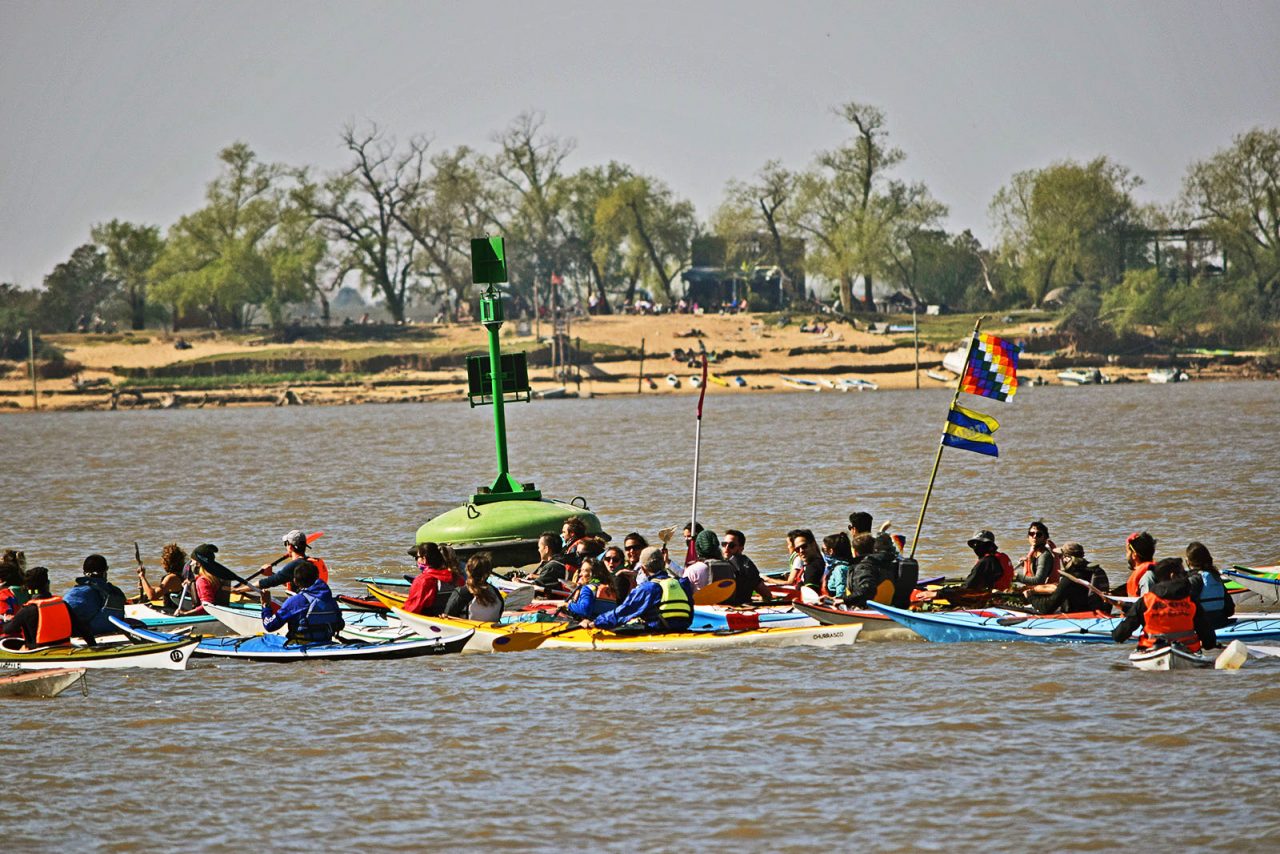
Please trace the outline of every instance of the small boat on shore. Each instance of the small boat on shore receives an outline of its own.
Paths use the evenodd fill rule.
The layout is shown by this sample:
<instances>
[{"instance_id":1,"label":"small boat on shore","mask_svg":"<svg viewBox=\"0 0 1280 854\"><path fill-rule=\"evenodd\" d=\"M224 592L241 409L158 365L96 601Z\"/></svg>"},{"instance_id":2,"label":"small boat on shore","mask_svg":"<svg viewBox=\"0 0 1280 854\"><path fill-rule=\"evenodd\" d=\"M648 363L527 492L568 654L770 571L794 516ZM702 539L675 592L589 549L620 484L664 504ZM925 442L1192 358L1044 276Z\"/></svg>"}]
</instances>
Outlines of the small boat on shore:
<instances>
[{"instance_id":1,"label":"small boat on shore","mask_svg":"<svg viewBox=\"0 0 1280 854\"><path fill-rule=\"evenodd\" d=\"M665 379L669 386L674 388L678 388L681 384L680 378L673 374L668 374Z\"/></svg>"},{"instance_id":2,"label":"small boat on shore","mask_svg":"<svg viewBox=\"0 0 1280 854\"><path fill-rule=\"evenodd\" d=\"M814 380L785 376L780 376L780 381L786 386L800 390L816 392L820 392L822 388L821 384Z\"/></svg>"},{"instance_id":3,"label":"small boat on shore","mask_svg":"<svg viewBox=\"0 0 1280 854\"><path fill-rule=\"evenodd\" d=\"M1137 669L1147 671L1162 671L1213 668L1215 660L1200 653L1193 653L1180 646L1171 645L1152 649L1133 652L1127 657L1131 666Z\"/></svg>"},{"instance_id":4,"label":"small boat on shore","mask_svg":"<svg viewBox=\"0 0 1280 854\"><path fill-rule=\"evenodd\" d=\"M1189 377L1185 372L1175 368L1159 368L1148 372L1147 378L1150 383L1157 384L1164 384L1188 381Z\"/></svg>"},{"instance_id":5,"label":"small boat on shore","mask_svg":"<svg viewBox=\"0 0 1280 854\"><path fill-rule=\"evenodd\" d=\"M1107 381L1098 368L1070 368L1057 373L1057 377L1062 384L1072 386L1102 384Z\"/></svg>"},{"instance_id":6,"label":"small boat on shore","mask_svg":"<svg viewBox=\"0 0 1280 854\"><path fill-rule=\"evenodd\" d=\"M85 673L84 668L58 668L0 675L0 698L52 698L82 680Z\"/></svg>"},{"instance_id":7,"label":"small boat on shore","mask_svg":"<svg viewBox=\"0 0 1280 854\"><path fill-rule=\"evenodd\" d=\"M939 382L948 383L955 382L957 375L934 369L930 369L926 371L926 377Z\"/></svg>"},{"instance_id":8,"label":"small boat on shore","mask_svg":"<svg viewBox=\"0 0 1280 854\"><path fill-rule=\"evenodd\" d=\"M871 381L860 378L843 378L835 381L833 387L837 390L842 392L855 391L871 391L878 390L878 385Z\"/></svg>"}]
</instances>

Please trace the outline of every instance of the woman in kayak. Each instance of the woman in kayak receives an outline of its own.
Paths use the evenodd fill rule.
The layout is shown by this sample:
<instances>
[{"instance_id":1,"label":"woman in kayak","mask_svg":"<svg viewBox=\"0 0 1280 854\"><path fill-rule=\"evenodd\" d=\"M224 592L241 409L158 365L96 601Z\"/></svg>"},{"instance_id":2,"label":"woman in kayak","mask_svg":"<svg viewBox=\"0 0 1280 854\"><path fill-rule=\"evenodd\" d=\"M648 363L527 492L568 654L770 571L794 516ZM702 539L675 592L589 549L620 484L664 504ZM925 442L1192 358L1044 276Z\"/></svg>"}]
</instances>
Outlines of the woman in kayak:
<instances>
[{"instance_id":1,"label":"woman in kayak","mask_svg":"<svg viewBox=\"0 0 1280 854\"><path fill-rule=\"evenodd\" d=\"M161 567L164 573L158 585L152 585L146 575L145 567L140 563L136 570L141 594L137 602L161 602L163 607L175 607L181 597L183 584L182 570L187 558L186 554L175 542L164 546L161 556ZM188 593L187 606L191 604L191 593Z\"/></svg>"},{"instance_id":2,"label":"woman in kayak","mask_svg":"<svg viewBox=\"0 0 1280 854\"><path fill-rule=\"evenodd\" d=\"M466 584L453 591L449 598L444 611L445 616L468 619L483 622L496 622L500 620L503 610L503 597L500 591L488 580L492 571L492 558L489 552L478 552L470 557L466 566Z\"/></svg>"},{"instance_id":3,"label":"woman in kayak","mask_svg":"<svg viewBox=\"0 0 1280 854\"><path fill-rule=\"evenodd\" d=\"M1193 599L1205 613L1206 617L1214 629L1225 628L1235 612L1232 597L1227 591L1220 574L1207 547L1197 541L1193 541L1186 548L1185 555Z\"/></svg>"},{"instance_id":4,"label":"woman in kayak","mask_svg":"<svg viewBox=\"0 0 1280 854\"><path fill-rule=\"evenodd\" d=\"M449 566L449 559L438 544L424 541L410 550L410 554L415 555L420 572L411 585L404 607L405 611L430 616L442 614L450 596L463 582Z\"/></svg>"},{"instance_id":5,"label":"woman in kayak","mask_svg":"<svg viewBox=\"0 0 1280 854\"><path fill-rule=\"evenodd\" d=\"M575 588L564 608L568 615L579 620L590 620L614 608L617 604L616 593L608 569L594 559L585 557L575 577Z\"/></svg>"}]
</instances>

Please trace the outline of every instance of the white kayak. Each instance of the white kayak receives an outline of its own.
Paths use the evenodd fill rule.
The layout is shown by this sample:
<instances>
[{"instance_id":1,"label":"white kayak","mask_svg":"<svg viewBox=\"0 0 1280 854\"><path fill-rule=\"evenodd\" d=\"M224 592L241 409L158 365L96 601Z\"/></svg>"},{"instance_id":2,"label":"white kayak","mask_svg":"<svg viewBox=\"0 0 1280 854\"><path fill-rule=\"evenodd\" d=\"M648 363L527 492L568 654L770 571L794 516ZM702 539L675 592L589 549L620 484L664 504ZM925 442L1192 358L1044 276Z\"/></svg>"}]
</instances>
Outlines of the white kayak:
<instances>
[{"instance_id":1,"label":"white kayak","mask_svg":"<svg viewBox=\"0 0 1280 854\"><path fill-rule=\"evenodd\" d=\"M475 629L475 633L463 652L486 652L538 648L633 651L671 651L706 650L745 646L774 647L810 646L827 647L854 644L861 625L767 628L738 631L719 631L659 633L635 633L579 628L563 623L528 623L504 625L441 617L429 617L410 613L394 606L390 611L405 624L421 632Z\"/></svg>"},{"instance_id":2,"label":"white kayak","mask_svg":"<svg viewBox=\"0 0 1280 854\"><path fill-rule=\"evenodd\" d=\"M1153 649L1137 651L1129 655L1129 662L1136 669L1150 671L1160 671L1213 668L1215 662L1214 658L1207 657L1199 653L1192 653L1178 646L1166 646Z\"/></svg>"},{"instance_id":3,"label":"white kayak","mask_svg":"<svg viewBox=\"0 0 1280 854\"><path fill-rule=\"evenodd\" d=\"M242 607L205 604L205 610L234 635L243 637L266 634L263 628L261 606ZM341 609L342 617L349 627L374 628L386 628L389 622L385 615L377 612ZM286 625L269 634L286 635L288 630Z\"/></svg>"}]
</instances>

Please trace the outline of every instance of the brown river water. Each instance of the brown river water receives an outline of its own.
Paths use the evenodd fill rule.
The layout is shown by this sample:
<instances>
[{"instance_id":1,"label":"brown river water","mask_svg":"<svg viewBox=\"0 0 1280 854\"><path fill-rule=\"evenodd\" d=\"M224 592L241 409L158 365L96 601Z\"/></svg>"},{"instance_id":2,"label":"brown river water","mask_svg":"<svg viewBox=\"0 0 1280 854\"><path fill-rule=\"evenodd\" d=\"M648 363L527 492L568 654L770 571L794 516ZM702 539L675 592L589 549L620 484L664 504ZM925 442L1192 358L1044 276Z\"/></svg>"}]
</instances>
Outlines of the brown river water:
<instances>
[{"instance_id":1,"label":"brown river water","mask_svg":"<svg viewBox=\"0 0 1280 854\"><path fill-rule=\"evenodd\" d=\"M1239 672L1141 673L1123 668L1124 648L1106 645L865 643L843 648L630 655L562 651L319 665L194 664L188 672L90 671L87 697L74 689L53 701L5 702L0 757L8 774L0 827L5 850L481 849L728 850L1098 850L1118 848L1276 850L1280 840L1280 662L1254 662ZM128 589L134 540L154 567L164 542L218 542L224 564L247 570L273 557L286 529L324 530L316 550L333 567L336 588L354 591L358 574L403 572L416 526L494 477L490 413L457 405L394 406L0 416L0 546L20 546L65 589L86 553L106 554L115 580ZM920 544L921 573L961 574L972 560L963 540L985 526L1017 557L1028 520L1044 517L1057 543L1075 539L1118 580L1125 534L1145 527L1160 540L1159 554L1179 554L1189 539L1204 540L1222 565L1280 563L1280 384L1259 383L1023 389L1012 404L967 401L1001 419L999 460L947 449ZM716 396L706 403L698 516L712 528L741 527L761 568L783 566L782 534L795 525L835 533L853 508L912 531L950 394L930 391ZM510 405L512 473L558 498L584 495L615 538L689 519L694 399L631 397Z\"/></svg>"}]
</instances>

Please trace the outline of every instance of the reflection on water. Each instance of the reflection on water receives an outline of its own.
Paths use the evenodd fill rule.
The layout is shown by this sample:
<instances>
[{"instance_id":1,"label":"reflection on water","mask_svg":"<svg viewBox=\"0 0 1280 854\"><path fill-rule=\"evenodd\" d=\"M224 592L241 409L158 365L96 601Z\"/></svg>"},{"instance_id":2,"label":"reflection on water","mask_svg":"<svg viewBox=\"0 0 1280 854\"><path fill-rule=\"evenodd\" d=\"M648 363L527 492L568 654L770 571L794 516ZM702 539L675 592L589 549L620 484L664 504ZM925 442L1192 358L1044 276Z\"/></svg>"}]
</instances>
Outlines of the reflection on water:
<instances>
[{"instance_id":1,"label":"reflection on water","mask_svg":"<svg viewBox=\"0 0 1280 854\"><path fill-rule=\"evenodd\" d=\"M1171 812L1148 804L1177 780L1177 846L1262 851L1280 842L1276 807L1280 667L1254 664L1237 673L1142 674L1115 667L1125 654L1107 646L870 644L831 650L738 650L731 654L583 654L546 650L518 655L280 667L198 663L189 673L89 673L90 696L5 706L4 767L27 769L8 790L3 832L12 849L242 849L264 841L405 849L493 847L644 849L1097 849L1171 830ZM294 526L326 531L320 551L342 580L374 567L398 571L417 525L493 478L489 413L447 405L0 416L0 535L68 585L84 555L100 550L125 579L135 539L153 565L164 542L218 542L229 566L247 569L275 555L280 534ZM975 403L1001 420L999 460L947 450L919 549L925 572L967 569L966 537L987 526L1015 556L1028 520L1043 516L1058 542L1076 538L1117 578L1127 532L1146 527L1170 554L1201 538L1223 563L1277 563L1278 387L1275 383L1023 389L1013 404ZM757 563L780 567L782 533L798 525L833 533L856 508L911 532L949 397L944 392L710 397L704 418L699 515L712 528L741 527ZM510 406L513 473L557 497L585 496L615 536L688 520L692 467L693 399L631 398Z\"/></svg>"}]
</instances>

